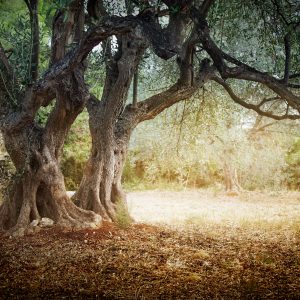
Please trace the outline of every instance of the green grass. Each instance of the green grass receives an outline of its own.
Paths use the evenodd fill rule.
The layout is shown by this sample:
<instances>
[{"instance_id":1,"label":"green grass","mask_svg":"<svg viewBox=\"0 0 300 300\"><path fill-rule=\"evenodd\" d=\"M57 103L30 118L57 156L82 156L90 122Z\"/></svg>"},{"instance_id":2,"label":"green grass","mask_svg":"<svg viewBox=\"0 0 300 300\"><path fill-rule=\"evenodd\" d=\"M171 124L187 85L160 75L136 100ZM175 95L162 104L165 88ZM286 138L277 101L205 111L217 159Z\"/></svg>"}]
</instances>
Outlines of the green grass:
<instances>
[{"instance_id":1,"label":"green grass","mask_svg":"<svg viewBox=\"0 0 300 300\"><path fill-rule=\"evenodd\" d=\"M132 223L132 219L129 214L128 211L126 204L121 200L119 200L116 205L116 222L119 228L125 229L129 227Z\"/></svg>"}]
</instances>

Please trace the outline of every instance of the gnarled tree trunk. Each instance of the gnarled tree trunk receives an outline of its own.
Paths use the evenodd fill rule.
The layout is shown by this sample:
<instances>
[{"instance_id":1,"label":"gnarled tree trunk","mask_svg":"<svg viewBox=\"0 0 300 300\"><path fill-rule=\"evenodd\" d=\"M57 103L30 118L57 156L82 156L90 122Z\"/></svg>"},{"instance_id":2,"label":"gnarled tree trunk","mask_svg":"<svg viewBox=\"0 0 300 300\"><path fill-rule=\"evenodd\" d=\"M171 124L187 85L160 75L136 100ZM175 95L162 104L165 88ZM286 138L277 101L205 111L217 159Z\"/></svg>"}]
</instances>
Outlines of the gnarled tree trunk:
<instances>
[{"instance_id":1,"label":"gnarled tree trunk","mask_svg":"<svg viewBox=\"0 0 300 300\"><path fill-rule=\"evenodd\" d=\"M134 99L133 104L128 104L124 110L118 108L124 105L133 75L139 61L144 44L127 43L124 37L118 52L114 57L114 64L107 70L105 86L102 101L91 100L88 108L90 119L90 130L92 138L92 148L78 192L74 195L75 203L82 208L92 210L100 215L105 219L113 221L116 219L118 203L121 202L126 208L126 197L122 188L121 179L129 142L132 131L139 123L153 118L165 109L180 101L188 99L212 76L212 69L207 59L200 65L200 73L194 78L191 64L195 40L193 34L184 44L181 56L178 60L180 68L180 77L177 82L166 91L139 102ZM111 98L110 110L116 109L117 113L108 115L107 108ZM122 65L122 60L126 60L126 66Z\"/></svg>"},{"instance_id":2,"label":"gnarled tree trunk","mask_svg":"<svg viewBox=\"0 0 300 300\"><path fill-rule=\"evenodd\" d=\"M38 221L44 217L52 219L57 225L69 227L80 227L95 226L101 221L101 217L93 212L84 210L76 206L69 198L66 193L63 176L60 168L59 161L66 136L77 115L83 110L89 95L84 79L85 65L85 57L102 38L90 39L93 34L97 36L98 32L93 32L83 37L84 23L76 21L84 19L84 1L80 0L71 1L67 10L57 10L53 23L50 66L43 76L38 80L39 35L38 12L38 0L26 1L30 14L33 39L30 67L31 81L25 88L25 93L13 86L18 84L17 77L3 49L0 44L0 69L1 73L0 88L0 122L6 148L17 170L16 177L10 185L6 198L0 208L0 229L23 232L26 227L34 220ZM40 106L47 106L55 98L55 104L44 126L39 126L35 120ZM67 54L68 45L73 42L78 43L81 39L85 40ZM106 30L98 33L106 35ZM108 28L108 32L114 29Z\"/></svg>"},{"instance_id":3,"label":"gnarled tree trunk","mask_svg":"<svg viewBox=\"0 0 300 300\"><path fill-rule=\"evenodd\" d=\"M109 60L106 71L107 73L105 86L101 101L94 98L91 99L88 105L90 131L92 138L92 147L90 157L85 168L83 178L78 191L74 197L76 204L82 208L91 210L101 215L104 219L114 221L116 220L116 209L118 203L126 207L125 193L121 189L121 177L128 145L130 134L134 126L124 127L119 130L117 125L117 121L122 112L126 101L132 78L135 72L146 46L146 40L136 32L136 39L132 40L132 36L124 35L118 39L118 51L112 55L110 48L108 54Z\"/></svg>"},{"instance_id":4,"label":"gnarled tree trunk","mask_svg":"<svg viewBox=\"0 0 300 300\"><path fill-rule=\"evenodd\" d=\"M122 188L121 179L127 153L128 145L131 132L135 126L135 124L128 124L128 130L123 129L118 132L117 125L111 135L96 135L92 132L93 143L90 157L85 168L83 178L78 191L75 195L76 202L75 203L82 208L91 210L101 215L104 219L114 221L116 220L116 212L118 205L122 205L122 207L127 207L126 199L126 195Z\"/></svg>"},{"instance_id":5,"label":"gnarled tree trunk","mask_svg":"<svg viewBox=\"0 0 300 300\"><path fill-rule=\"evenodd\" d=\"M17 174L11 185L7 194L7 198L0 209L0 228L17 230L21 228L25 228L34 220L39 220L44 217L50 218L58 225L69 227L80 227L95 226L101 221L101 217L90 211L89 212L79 208L70 200L66 193L63 176L60 169L59 160L66 135L71 125L76 117L82 110L85 103L86 95L80 82L81 78L79 69L71 76L63 81L59 87L59 92L56 93L56 105L49 117L45 127L38 126L33 120L17 130L13 126L11 130L2 130L6 148L17 170Z\"/></svg>"}]
</instances>

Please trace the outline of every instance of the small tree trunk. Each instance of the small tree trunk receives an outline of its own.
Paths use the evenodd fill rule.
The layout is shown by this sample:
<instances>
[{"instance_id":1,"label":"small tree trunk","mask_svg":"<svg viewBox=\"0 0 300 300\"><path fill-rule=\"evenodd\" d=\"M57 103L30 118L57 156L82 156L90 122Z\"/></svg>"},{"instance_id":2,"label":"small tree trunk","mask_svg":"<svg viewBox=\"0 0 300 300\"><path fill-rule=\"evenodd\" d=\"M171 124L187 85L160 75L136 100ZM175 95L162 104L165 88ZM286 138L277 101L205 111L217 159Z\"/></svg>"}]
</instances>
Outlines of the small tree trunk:
<instances>
[{"instance_id":1,"label":"small tree trunk","mask_svg":"<svg viewBox=\"0 0 300 300\"><path fill-rule=\"evenodd\" d=\"M226 161L225 160L224 167L224 176L225 188L227 193L235 193L240 192L244 189L240 186L239 182L236 168L235 168Z\"/></svg>"}]
</instances>

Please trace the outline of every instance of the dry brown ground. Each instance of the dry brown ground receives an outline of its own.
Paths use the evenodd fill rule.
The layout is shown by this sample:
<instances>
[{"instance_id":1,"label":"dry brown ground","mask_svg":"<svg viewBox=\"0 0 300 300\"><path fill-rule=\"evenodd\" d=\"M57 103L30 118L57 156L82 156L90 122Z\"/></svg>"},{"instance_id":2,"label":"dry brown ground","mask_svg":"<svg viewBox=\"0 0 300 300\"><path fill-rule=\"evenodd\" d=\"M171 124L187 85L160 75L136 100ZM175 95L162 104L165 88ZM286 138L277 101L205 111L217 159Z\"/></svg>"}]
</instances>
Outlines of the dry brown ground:
<instances>
[{"instance_id":1,"label":"dry brown ground","mask_svg":"<svg viewBox=\"0 0 300 300\"><path fill-rule=\"evenodd\" d=\"M232 198L206 191L166 192L150 191L129 194L129 207L136 219L149 224L136 224L125 229L108 224L96 230L87 230L67 232L56 229L44 229L37 234L19 238L11 238L0 236L0 299L57 299L68 298L131 299L300 299L300 198L298 193L279 193L271 195L256 193L249 193Z\"/></svg>"}]
</instances>

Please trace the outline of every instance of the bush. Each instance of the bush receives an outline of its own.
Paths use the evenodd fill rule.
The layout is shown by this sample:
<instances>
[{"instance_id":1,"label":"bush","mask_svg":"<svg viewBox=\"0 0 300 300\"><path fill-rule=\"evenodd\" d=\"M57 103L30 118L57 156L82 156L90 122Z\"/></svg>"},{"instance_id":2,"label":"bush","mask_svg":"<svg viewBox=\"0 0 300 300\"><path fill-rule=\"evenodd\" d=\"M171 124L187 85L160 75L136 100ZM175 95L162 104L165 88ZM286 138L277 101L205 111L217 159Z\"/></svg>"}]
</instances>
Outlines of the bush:
<instances>
[{"instance_id":1,"label":"bush","mask_svg":"<svg viewBox=\"0 0 300 300\"><path fill-rule=\"evenodd\" d=\"M116 222L119 227L123 229L125 229L129 227L132 223L132 219L128 213L128 211L125 203L121 200L118 200L116 206Z\"/></svg>"},{"instance_id":2,"label":"bush","mask_svg":"<svg viewBox=\"0 0 300 300\"><path fill-rule=\"evenodd\" d=\"M288 166L285 170L287 172L288 176L288 184L290 188L295 189L299 189L300 187L300 138L297 138L287 152L285 159Z\"/></svg>"},{"instance_id":3,"label":"bush","mask_svg":"<svg viewBox=\"0 0 300 300\"><path fill-rule=\"evenodd\" d=\"M67 190L76 190L79 186L80 182L82 178L83 171L85 164L88 159L89 151L91 143L91 139L89 134L88 123L88 117L87 112L83 112L76 120L73 125L66 139L66 142L64 148L63 157L61 163L62 171L65 177L65 183Z\"/></svg>"}]
</instances>

